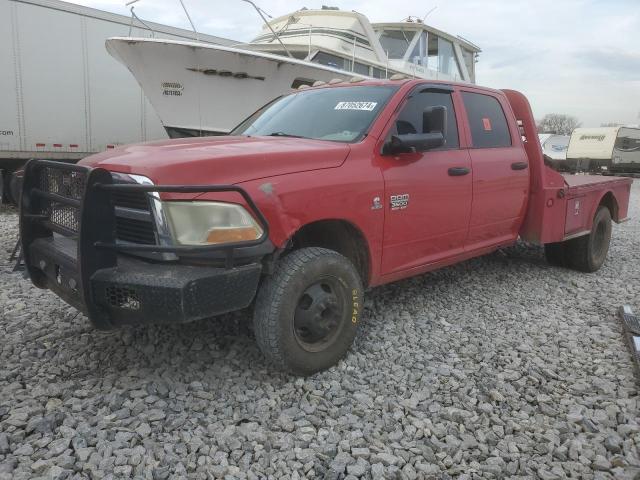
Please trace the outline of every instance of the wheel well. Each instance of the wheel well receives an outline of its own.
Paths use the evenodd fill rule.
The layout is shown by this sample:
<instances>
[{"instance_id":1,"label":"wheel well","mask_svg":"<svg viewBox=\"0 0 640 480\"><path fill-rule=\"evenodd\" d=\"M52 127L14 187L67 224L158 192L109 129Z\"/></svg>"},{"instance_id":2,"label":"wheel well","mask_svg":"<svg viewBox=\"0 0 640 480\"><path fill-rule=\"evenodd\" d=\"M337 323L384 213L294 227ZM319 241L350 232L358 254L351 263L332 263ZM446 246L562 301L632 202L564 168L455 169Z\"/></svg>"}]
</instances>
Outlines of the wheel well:
<instances>
[{"instance_id":1,"label":"wheel well","mask_svg":"<svg viewBox=\"0 0 640 480\"><path fill-rule=\"evenodd\" d=\"M602 198L599 205L605 206L608 208L612 218L616 221L619 219L618 214L618 204L616 199L612 192L607 192Z\"/></svg>"},{"instance_id":2,"label":"wheel well","mask_svg":"<svg viewBox=\"0 0 640 480\"><path fill-rule=\"evenodd\" d=\"M291 239L290 245L293 250L306 247L321 247L333 250L348 258L353 263L360 275L362 281L365 286L368 285L370 258L368 245L364 236L359 229L349 222L342 220L322 220L304 226L297 231Z\"/></svg>"}]
</instances>

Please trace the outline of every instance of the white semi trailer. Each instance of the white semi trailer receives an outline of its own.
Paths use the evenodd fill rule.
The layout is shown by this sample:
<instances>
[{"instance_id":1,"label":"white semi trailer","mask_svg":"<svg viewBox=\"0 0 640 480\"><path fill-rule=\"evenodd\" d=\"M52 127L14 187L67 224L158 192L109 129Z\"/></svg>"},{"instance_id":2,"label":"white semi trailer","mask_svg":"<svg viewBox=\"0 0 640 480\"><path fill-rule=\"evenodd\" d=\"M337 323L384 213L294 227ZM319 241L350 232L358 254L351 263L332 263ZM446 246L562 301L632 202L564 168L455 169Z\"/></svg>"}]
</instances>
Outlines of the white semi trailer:
<instances>
[{"instance_id":1,"label":"white semi trailer","mask_svg":"<svg viewBox=\"0 0 640 480\"><path fill-rule=\"evenodd\" d=\"M32 158L76 161L90 154L123 144L165 138L166 134L159 119L132 75L106 52L105 39L115 36L135 36L192 40L196 38L194 32L148 22L141 23L128 17L56 0L0 0L0 181L0 195L8 190L10 174ZM229 40L199 33L198 40L227 46L233 43Z\"/></svg>"}]
</instances>

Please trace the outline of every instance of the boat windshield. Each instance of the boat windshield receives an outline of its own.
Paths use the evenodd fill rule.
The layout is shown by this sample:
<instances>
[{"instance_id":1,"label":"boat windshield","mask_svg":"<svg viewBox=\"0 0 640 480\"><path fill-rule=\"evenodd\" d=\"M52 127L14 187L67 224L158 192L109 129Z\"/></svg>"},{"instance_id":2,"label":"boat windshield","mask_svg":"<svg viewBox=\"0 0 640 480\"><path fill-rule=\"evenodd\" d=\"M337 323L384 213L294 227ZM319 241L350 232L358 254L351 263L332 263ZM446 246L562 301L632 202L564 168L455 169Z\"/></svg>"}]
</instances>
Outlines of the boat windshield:
<instances>
[{"instance_id":1,"label":"boat windshield","mask_svg":"<svg viewBox=\"0 0 640 480\"><path fill-rule=\"evenodd\" d=\"M261 108L232 131L230 135L261 136L283 136L308 138L352 143L361 140L366 134L371 124L398 87L394 86L370 86L363 85L303 90L277 99Z\"/></svg>"}]
</instances>

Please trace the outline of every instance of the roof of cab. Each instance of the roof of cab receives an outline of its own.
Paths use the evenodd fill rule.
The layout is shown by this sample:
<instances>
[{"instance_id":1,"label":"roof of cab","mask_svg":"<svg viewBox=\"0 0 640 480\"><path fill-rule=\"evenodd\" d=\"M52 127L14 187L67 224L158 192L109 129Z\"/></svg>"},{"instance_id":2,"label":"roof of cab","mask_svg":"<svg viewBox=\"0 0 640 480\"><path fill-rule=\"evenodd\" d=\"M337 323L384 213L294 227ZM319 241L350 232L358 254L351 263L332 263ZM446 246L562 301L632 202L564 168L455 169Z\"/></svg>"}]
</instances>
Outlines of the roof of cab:
<instances>
[{"instance_id":1,"label":"roof of cab","mask_svg":"<svg viewBox=\"0 0 640 480\"><path fill-rule=\"evenodd\" d=\"M406 77L399 79L369 79L353 78L333 83L327 82L320 85L304 87L303 90L311 89L332 88L350 86L373 86L400 85L404 86L408 85L433 84L438 84L456 87L471 88L488 92L495 94L504 94L501 90L491 88L463 82L457 82L453 81Z\"/></svg>"}]
</instances>

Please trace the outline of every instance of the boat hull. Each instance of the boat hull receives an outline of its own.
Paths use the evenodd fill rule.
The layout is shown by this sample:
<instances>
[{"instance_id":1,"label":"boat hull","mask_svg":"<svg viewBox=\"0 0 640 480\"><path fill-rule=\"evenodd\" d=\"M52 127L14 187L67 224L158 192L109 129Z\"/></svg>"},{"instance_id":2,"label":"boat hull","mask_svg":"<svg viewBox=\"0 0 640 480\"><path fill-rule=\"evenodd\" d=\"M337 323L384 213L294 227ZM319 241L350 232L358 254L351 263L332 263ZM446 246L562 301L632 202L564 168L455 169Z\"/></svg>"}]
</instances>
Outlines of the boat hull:
<instances>
[{"instance_id":1,"label":"boat hull","mask_svg":"<svg viewBox=\"0 0 640 480\"><path fill-rule=\"evenodd\" d=\"M182 136L226 134L255 111L276 97L289 92L300 83L312 83L317 80L328 81L335 78L347 79L358 75L307 62L264 53L200 43L150 39L112 38L105 43L109 53L128 68L139 83L170 136Z\"/></svg>"}]
</instances>

